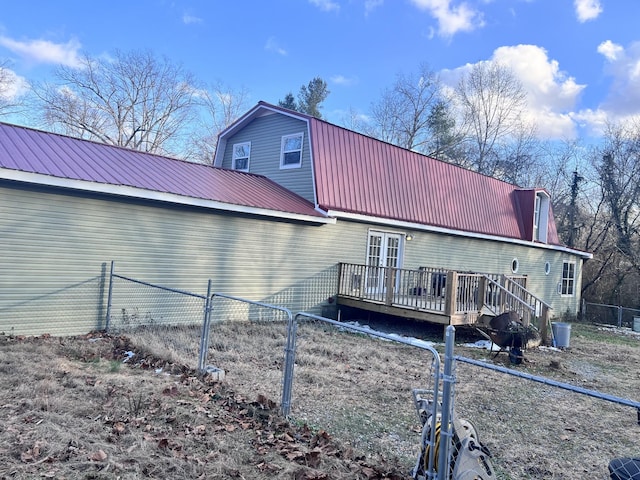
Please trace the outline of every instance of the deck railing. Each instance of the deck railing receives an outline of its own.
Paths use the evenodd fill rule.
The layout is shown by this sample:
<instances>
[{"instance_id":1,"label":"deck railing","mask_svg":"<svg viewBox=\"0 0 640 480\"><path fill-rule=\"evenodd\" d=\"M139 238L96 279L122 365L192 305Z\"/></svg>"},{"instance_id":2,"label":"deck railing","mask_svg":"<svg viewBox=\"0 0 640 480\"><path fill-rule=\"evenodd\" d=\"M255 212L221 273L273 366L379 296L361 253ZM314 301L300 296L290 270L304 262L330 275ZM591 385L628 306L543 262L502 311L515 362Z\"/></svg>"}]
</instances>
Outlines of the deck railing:
<instances>
[{"instance_id":1,"label":"deck railing","mask_svg":"<svg viewBox=\"0 0 640 480\"><path fill-rule=\"evenodd\" d=\"M476 318L483 313L495 315L512 310L519 313L525 324L532 323L536 317L547 317L549 306L526 289L526 277L491 274L460 272L429 267L421 267L417 270L388 267L370 266L359 264L340 263L339 268L339 279L338 292L339 296L391 306L428 312L453 317L473 314Z\"/></svg>"}]
</instances>

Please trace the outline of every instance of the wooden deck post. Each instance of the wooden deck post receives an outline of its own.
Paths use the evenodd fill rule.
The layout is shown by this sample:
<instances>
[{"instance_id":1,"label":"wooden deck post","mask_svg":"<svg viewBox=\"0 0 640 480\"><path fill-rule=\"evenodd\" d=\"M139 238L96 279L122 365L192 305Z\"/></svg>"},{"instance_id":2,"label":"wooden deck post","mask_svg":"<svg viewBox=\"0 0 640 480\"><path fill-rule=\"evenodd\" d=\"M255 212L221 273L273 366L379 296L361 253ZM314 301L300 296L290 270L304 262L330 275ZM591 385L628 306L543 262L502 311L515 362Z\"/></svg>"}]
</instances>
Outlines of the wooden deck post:
<instances>
[{"instance_id":1,"label":"wooden deck post","mask_svg":"<svg viewBox=\"0 0 640 480\"><path fill-rule=\"evenodd\" d=\"M549 309L546 305L542 304L541 306L540 325L540 333L543 345L549 345L548 331L549 317L549 313L550 315Z\"/></svg>"},{"instance_id":2,"label":"wooden deck post","mask_svg":"<svg viewBox=\"0 0 640 480\"><path fill-rule=\"evenodd\" d=\"M448 271L447 274L446 286L445 307L445 315L451 317L456 311L456 301L458 286L458 273L454 271Z\"/></svg>"},{"instance_id":3,"label":"wooden deck post","mask_svg":"<svg viewBox=\"0 0 640 480\"><path fill-rule=\"evenodd\" d=\"M390 306L393 302L393 298L395 293L395 288L396 269L392 267L386 267L385 297L385 304Z\"/></svg>"},{"instance_id":4,"label":"wooden deck post","mask_svg":"<svg viewBox=\"0 0 640 480\"><path fill-rule=\"evenodd\" d=\"M478 278L478 283L477 302L478 312L479 316L482 315L482 311L485 305L487 283L486 285L486 279L483 275Z\"/></svg>"}]
</instances>

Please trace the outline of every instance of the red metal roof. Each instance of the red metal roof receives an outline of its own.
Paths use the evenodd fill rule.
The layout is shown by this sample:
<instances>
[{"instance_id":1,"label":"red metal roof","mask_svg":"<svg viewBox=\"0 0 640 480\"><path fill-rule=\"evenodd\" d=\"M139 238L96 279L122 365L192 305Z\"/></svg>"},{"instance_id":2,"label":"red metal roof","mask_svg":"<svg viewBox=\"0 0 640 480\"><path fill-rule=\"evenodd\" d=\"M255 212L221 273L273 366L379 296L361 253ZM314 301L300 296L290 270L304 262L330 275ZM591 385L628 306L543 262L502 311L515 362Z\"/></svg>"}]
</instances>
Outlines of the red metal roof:
<instances>
[{"instance_id":1,"label":"red metal roof","mask_svg":"<svg viewBox=\"0 0 640 480\"><path fill-rule=\"evenodd\" d=\"M307 216L322 217L313 204L263 176L227 170L122 148L40 131L23 127L0 123L0 168L60 178L118 186L123 186L240 206L256 208Z\"/></svg>"},{"instance_id":2,"label":"red metal roof","mask_svg":"<svg viewBox=\"0 0 640 480\"><path fill-rule=\"evenodd\" d=\"M466 232L525 240L531 240L531 227L526 228L524 224L533 223L533 204L522 209L517 194L520 188L502 181L377 140L309 116L303 116L309 121L318 203L323 210L344 212L384 218ZM559 244L552 213L549 217L548 244Z\"/></svg>"}]
</instances>

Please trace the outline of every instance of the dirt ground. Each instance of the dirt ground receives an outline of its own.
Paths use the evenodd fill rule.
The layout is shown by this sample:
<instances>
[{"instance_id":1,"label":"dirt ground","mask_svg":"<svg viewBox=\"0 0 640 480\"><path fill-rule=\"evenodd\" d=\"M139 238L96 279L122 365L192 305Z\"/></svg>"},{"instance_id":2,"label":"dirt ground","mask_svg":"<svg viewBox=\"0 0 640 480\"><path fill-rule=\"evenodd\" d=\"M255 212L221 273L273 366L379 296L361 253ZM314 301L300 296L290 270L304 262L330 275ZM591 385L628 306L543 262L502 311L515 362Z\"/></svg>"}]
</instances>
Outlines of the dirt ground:
<instances>
[{"instance_id":1,"label":"dirt ground","mask_svg":"<svg viewBox=\"0 0 640 480\"><path fill-rule=\"evenodd\" d=\"M312 321L298 327L292 412L288 420L279 415L285 325L277 322L230 322L213 326L208 361L227 373L222 383L197 374L189 364L180 362L180 352L170 352L158 342L176 336L176 332L149 329L115 337L98 333L76 337L0 337L0 479L52 478L63 479L205 478L286 479L407 479L419 452L420 430L410 391L431 386L434 379L430 354L421 349L343 331ZM474 423L483 443L489 448L498 479L554 479L607 478L607 464L612 458L640 454L638 414L634 409L457 361L455 392L455 414ZM511 365L506 355L463 345L478 339L473 332L458 331L455 354L636 401L640 384L640 338L629 330L573 324L569 349L527 349L523 365ZM436 348L442 352L441 331L414 325L399 325L405 335L438 341ZM197 343L198 329L186 333Z\"/></svg>"}]
</instances>

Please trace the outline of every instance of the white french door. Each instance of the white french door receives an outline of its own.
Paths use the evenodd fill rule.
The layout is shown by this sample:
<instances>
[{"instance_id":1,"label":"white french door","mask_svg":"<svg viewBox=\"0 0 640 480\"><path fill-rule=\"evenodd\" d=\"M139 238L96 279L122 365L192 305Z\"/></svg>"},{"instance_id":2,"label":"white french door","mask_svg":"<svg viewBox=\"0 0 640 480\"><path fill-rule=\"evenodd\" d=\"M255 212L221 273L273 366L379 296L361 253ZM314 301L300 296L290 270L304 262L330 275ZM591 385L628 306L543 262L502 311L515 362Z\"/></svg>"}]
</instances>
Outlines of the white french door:
<instances>
[{"instance_id":1,"label":"white french door","mask_svg":"<svg viewBox=\"0 0 640 480\"><path fill-rule=\"evenodd\" d=\"M386 292L386 285L388 269L384 267L399 268L401 259L401 244L402 236L398 234L374 231L370 231L369 235L367 253L367 263L366 282L367 292L373 294Z\"/></svg>"}]
</instances>

